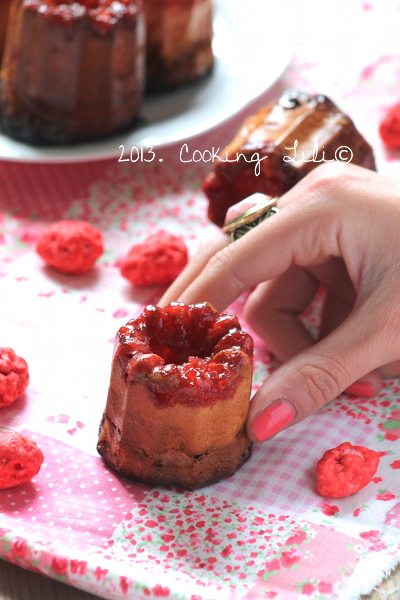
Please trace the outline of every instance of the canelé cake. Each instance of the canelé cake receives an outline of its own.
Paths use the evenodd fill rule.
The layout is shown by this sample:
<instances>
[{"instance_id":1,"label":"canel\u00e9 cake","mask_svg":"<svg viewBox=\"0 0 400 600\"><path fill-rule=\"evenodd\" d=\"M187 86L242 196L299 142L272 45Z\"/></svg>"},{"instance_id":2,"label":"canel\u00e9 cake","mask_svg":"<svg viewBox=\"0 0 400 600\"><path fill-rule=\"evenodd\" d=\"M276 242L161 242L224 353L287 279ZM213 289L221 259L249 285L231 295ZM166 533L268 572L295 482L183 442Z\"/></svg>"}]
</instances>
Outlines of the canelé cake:
<instances>
[{"instance_id":1,"label":"canel\u00e9 cake","mask_svg":"<svg viewBox=\"0 0 400 600\"><path fill-rule=\"evenodd\" d=\"M214 62L212 47L212 0L145 0L144 6L146 21L147 51L147 86L150 91L156 91L170 89L198 79L210 71Z\"/></svg>"},{"instance_id":2,"label":"canel\u00e9 cake","mask_svg":"<svg viewBox=\"0 0 400 600\"><path fill-rule=\"evenodd\" d=\"M9 11L11 4L12 0L0 0L0 63L2 57L5 40L6 34L7 26Z\"/></svg>"},{"instance_id":3,"label":"canel\u00e9 cake","mask_svg":"<svg viewBox=\"0 0 400 600\"><path fill-rule=\"evenodd\" d=\"M145 31L142 0L16 0L11 7L7 36L0 75L0 98L1 128L8 135L30 143L61 144L104 137L127 127L135 121L141 104L144 83Z\"/></svg>"},{"instance_id":4,"label":"canel\u00e9 cake","mask_svg":"<svg viewBox=\"0 0 400 600\"><path fill-rule=\"evenodd\" d=\"M207 177L203 185L203 189L209 200L209 218L218 225L222 227L228 207L257 192L273 196L278 196L286 192L310 171L323 162L336 160L349 162L372 169L376 168L371 147L357 130L351 119L337 108L330 99L323 95L311 95L295 90L288 90L274 103L268 105L246 120L228 146L220 155L221 161L216 162L212 171Z\"/></svg>"},{"instance_id":5,"label":"canel\u00e9 cake","mask_svg":"<svg viewBox=\"0 0 400 600\"><path fill-rule=\"evenodd\" d=\"M237 316L217 313L209 304L186 305L179 303L172 303L165 308L148 305L140 317L130 321L118 331L107 402L99 432L98 450L108 464L119 474L155 485L173 484L186 489L195 489L233 475L251 455L252 445L246 434L245 426L251 389L253 342L251 337L241 329Z\"/></svg>"}]
</instances>

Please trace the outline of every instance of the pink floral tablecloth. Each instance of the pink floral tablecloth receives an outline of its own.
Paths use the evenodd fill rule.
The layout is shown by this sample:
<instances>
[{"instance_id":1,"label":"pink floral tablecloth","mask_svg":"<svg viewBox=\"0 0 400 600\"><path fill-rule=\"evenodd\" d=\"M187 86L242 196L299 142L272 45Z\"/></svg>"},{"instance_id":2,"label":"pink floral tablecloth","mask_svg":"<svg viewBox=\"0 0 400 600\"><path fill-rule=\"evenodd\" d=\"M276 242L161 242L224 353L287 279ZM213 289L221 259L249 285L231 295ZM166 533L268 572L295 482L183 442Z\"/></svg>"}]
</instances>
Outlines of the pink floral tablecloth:
<instances>
[{"instance_id":1,"label":"pink floral tablecloth","mask_svg":"<svg viewBox=\"0 0 400 600\"><path fill-rule=\"evenodd\" d=\"M25 395L0 413L0 426L18 430L37 441L46 456L42 469L31 482L16 488L0 491L0 555L7 560L110 599L140 600L161 597L177 600L302 600L349 600L371 590L400 559L400 381L389 380L377 398L365 399L342 395L302 423L255 448L253 457L233 478L191 494L173 488L157 489L119 478L105 466L96 452L97 430L106 399L115 331L147 303L158 301L160 289L137 290L120 277L118 264L130 246L161 228L182 236L192 253L216 231L206 218L207 203L199 187L209 164L181 164L178 145L156 151L162 162L128 164L111 161L63 165L33 165L0 161L0 346L10 346L28 361L32 381ZM297 14L299 34L292 63L280 81L259 100L259 105L291 86L329 95L348 113L373 146L380 172L400 176L399 155L385 152L378 135L378 124L386 109L400 98L400 5L398 1L359 0L328 3L312 1ZM49 222L65 218L84 219L103 230L106 249L96 268L83 277L64 276L43 265L34 250L35 240ZM368 446L381 454L380 468L370 484L352 497L331 501L320 498L315 489L315 464L324 451L345 441ZM199 150L227 143L244 114L189 143ZM254 390L277 365L262 341L256 339ZM312 329L318 325L318 302L305 318ZM231 309L241 316L244 299L240 298ZM280 49L269 47L266 32L266 56Z\"/></svg>"}]
</instances>

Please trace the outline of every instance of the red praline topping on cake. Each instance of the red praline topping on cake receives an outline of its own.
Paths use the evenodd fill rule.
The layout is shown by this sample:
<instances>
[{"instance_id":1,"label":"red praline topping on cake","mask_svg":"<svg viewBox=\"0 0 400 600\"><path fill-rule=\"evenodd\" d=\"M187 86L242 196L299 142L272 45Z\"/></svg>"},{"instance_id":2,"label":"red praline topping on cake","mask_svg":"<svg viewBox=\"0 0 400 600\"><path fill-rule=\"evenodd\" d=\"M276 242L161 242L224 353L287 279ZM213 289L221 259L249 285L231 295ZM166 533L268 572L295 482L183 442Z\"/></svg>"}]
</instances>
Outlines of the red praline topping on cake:
<instances>
[{"instance_id":1,"label":"red praline topping on cake","mask_svg":"<svg viewBox=\"0 0 400 600\"><path fill-rule=\"evenodd\" d=\"M26 7L37 11L49 18L62 21L71 24L80 18L88 16L100 26L103 26L103 34L112 25L122 18L130 17L135 17L138 13L142 5L142 0L43 0L25 0Z\"/></svg>"},{"instance_id":2,"label":"red praline topping on cake","mask_svg":"<svg viewBox=\"0 0 400 600\"><path fill-rule=\"evenodd\" d=\"M208 303L192 305L173 303L163 309L150 305L146 307L140 317L131 321L119 330L117 355L122 361L129 381L138 381L145 380L154 400L159 404L170 404L177 402L192 404L205 404L214 400L216 393L219 398L232 392L232 386L238 384L237 376L243 365L253 353L253 343L251 337L240 329L240 325L236 316L216 313Z\"/></svg>"}]
</instances>

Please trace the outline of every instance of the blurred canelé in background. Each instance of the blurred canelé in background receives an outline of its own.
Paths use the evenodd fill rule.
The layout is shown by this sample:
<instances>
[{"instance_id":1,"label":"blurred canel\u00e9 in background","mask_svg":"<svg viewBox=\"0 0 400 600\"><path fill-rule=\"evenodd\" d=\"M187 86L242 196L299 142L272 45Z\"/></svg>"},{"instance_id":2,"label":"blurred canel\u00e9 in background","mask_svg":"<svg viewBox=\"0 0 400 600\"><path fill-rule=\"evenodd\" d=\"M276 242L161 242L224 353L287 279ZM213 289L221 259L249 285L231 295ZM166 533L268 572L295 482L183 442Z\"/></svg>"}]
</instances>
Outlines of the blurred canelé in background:
<instances>
[{"instance_id":1,"label":"blurred canel\u00e9 in background","mask_svg":"<svg viewBox=\"0 0 400 600\"><path fill-rule=\"evenodd\" d=\"M9 10L12 0L0 0L0 62L2 57L5 40Z\"/></svg>"},{"instance_id":2,"label":"blurred canel\u00e9 in background","mask_svg":"<svg viewBox=\"0 0 400 600\"><path fill-rule=\"evenodd\" d=\"M327 97L321 94L315 95L293 89L285 91L280 98L261 109L246 119L224 151L220 155L220 160L216 161L211 172L204 181L203 189L209 200L208 217L216 224L222 227L228 207L257 192L273 196L279 196L286 192L315 167L324 162L340 161L348 162L375 170L375 163L372 148L356 128L352 120L345 114Z\"/></svg>"},{"instance_id":3,"label":"blurred canel\u00e9 in background","mask_svg":"<svg viewBox=\"0 0 400 600\"><path fill-rule=\"evenodd\" d=\"M14 0L11 6L0 78L1 127L6 134L29 143L61 144L100 138L115 132L133 123L138 114L142 102L145 52L144 18L140 1L85 0L69 3L52 0Z\"/></svg>"},{"instance_id":4,"label":"blurred canel\u00e9 in background","mask_svg":"<svg viewBox=\"0 0 400 600\"><path fill-rule=\"evenodd\" d=\"M212 3L208 0L144 0L144 6L146 22L147 48L147 90L156 91L171 89L198 79L207 74L213 66L214 60L212 49Z\"/></svg>"}]
</instances>

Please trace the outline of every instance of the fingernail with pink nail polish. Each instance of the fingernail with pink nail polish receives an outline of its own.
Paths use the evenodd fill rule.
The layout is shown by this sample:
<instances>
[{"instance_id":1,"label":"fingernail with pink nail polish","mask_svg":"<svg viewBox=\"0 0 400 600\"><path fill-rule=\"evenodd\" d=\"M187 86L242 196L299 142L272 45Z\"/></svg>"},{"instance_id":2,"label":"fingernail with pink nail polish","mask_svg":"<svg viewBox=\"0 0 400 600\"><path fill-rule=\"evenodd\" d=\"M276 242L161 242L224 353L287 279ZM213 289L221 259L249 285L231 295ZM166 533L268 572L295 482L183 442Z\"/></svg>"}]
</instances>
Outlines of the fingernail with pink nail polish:
<instances>
[{"instance_id":1,"label":"fingernail with pink nail polish","mask_svg":"<svg viewBox=\"0 0 400 600\"><path fill-rule=\"evenodd\" d=\"M295 410L291 403L281 400L279 400L271 404L262 412L253 419L251 426L252 430L258 442L262 442L270 438L278 433L294 419L295 415Z\"/></svg>"},{"instance_id":2,"label":"fingernail with pink nail polish","mask_svg":"<svg viewBox=\"0 0 400 600\"><path fill-rule=\"evenodd\" d=\"M345 393L355 396L362 397L374 397L374 391L372 385L368 383L364 382L356 382L351 385L344 390Z\"/></svg>"}]
</instances>

